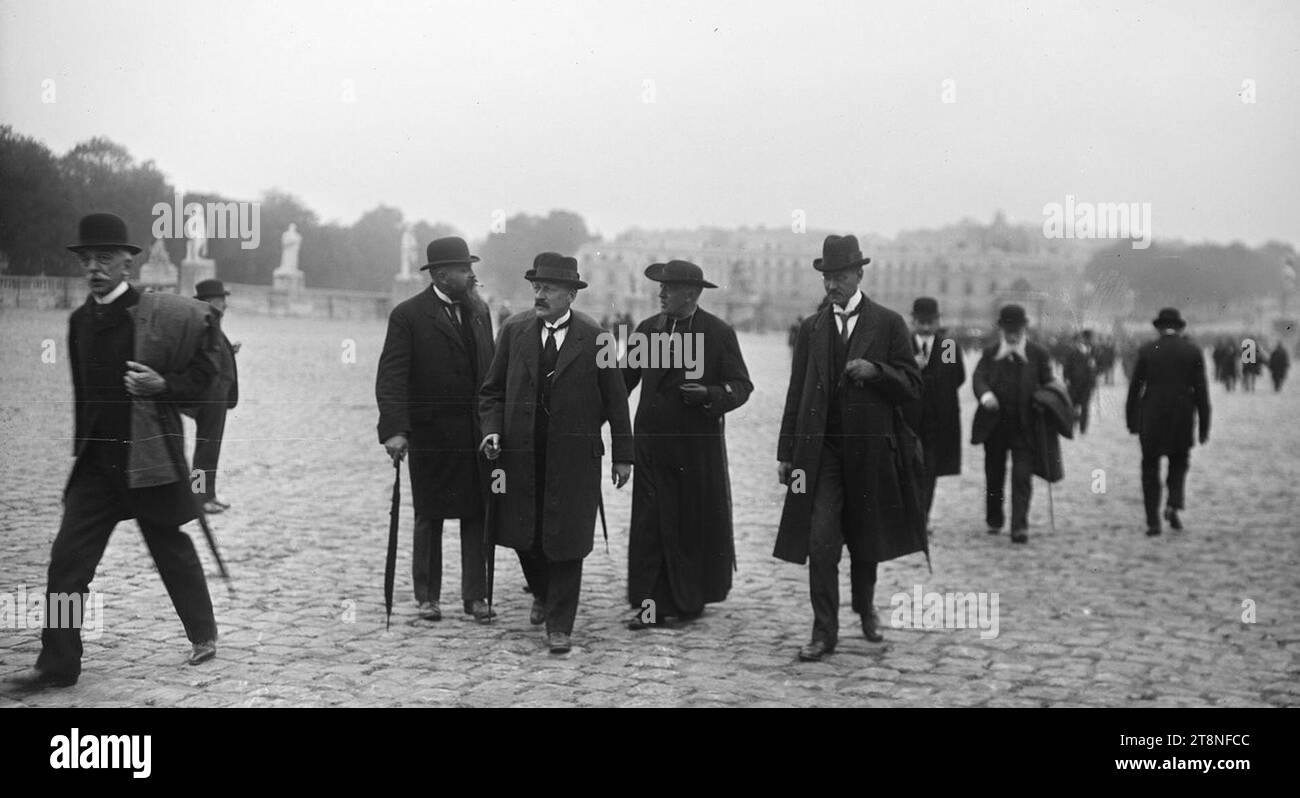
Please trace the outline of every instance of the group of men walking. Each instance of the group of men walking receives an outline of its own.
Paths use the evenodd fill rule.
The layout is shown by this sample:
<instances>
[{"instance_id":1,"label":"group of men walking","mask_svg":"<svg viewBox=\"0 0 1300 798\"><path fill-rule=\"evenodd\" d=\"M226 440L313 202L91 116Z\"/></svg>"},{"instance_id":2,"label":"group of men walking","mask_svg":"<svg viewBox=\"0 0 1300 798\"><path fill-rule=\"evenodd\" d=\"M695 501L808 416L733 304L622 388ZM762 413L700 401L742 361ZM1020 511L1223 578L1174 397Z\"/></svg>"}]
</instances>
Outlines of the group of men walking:
<instances>
[{"instance_id":1,"label":"group of men walking","mask_svg":"<svg viewBox=\"0 0 1300 798\"><path fill-rule=\"evenodd\" d=\"M494 338L466 242L451 236L427 244L430 287L393 308L377 370L378 437L396 467L408 460L416 519L412 571L420 619L441 620L442 528L447 519L460 521L462 610L480 623L492 620L487 569L497 545L515 549L533 602L529 621L544 628L551 653L569 652L581 589L583 559L593 548L596 516L604 526L602 427L610 425L611 482L620 489L633 480L627 587L629 630L643 630L671 618L688 622L728 596L735 562L724 416L745 404L754 388L734 330L699 305L703 290L715 288L697 264L676 260L649 265L644 276L660 284L661 312L641 322L633 336L666 341L661 357L608 359L611 334L570 306L585 286L573 257L541 252L523 277L533 285L534 307L506 318ZM778 480L787 488L773 555L808 567L813 630L798 658L813 662L831 654L839 641L838 564L848 546L852 603L868 641L883 639L873 598L879 562L928 551L929 519L938 476L961 473L959 389L967 380L959 346L942 327L936 300L917 298L910 325L860 291L866 258L853 235L831 235L813 264L827 295L821 309L798 325L777 450ZM201 302L168 294L138 294L125 280L137 248L119 217L98 213L83 219L77 245L91 294L70 320L69 341L75 399L74 467L67 486L63 522L52 548L47 593L85 594L116 522L136 517L192 645L191 665L215 657L216 627L204 574L190 540L178 527L217 502L213 482L198 502L191 493L178 412L197 407L201 430L216 428L237 399L220 375L238 351L219 330L226 291L216 280L199 288ZM1027 339L1024 308L1008 304L998 314L999 339L986 348L971 378L977 406L970 441L985 446L986 528L996 535L1004 525L1006 459L1012 458L1011 540L1026 543L1032 474L1061 478L1058 435L1070 435L1080 395L1054 379L1046 350ZM1201 350L1179 335L1184 323L1175 309L1164 309L1154 323L1161 336L1140 350L1126 407L1130 431L1140 435L1148 534L1160 534L1159 460L1169 459L1165 520L1178 529L1194 417L1204 444L1210 423ZM37 668L18 685L31 690L74 684L80 674L80 629L46 627ZM635 424L629 417L628 394L641 389ZM194 457L204 473L217 454Z\"/></svg>"}]
</instances>

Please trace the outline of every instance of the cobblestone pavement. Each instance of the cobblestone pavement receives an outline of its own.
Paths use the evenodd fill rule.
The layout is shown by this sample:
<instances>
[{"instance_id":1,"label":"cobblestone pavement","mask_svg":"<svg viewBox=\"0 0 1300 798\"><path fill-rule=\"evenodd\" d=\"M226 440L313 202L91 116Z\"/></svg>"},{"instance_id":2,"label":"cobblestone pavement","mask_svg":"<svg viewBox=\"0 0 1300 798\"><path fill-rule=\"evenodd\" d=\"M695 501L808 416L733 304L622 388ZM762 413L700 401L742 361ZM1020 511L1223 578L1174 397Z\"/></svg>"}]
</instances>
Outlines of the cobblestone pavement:
<instances>
[{"instance_id":1,"label":"cobblestone pavement","mask_svg":"<svg viewBox=\"0 0 1300 798\"><path fill-rule=\"evenodd\" d=\"M217 660L195 668L182 665L188 644L133 522L118 526L93 586L104 595L104 629L87 643L83 677L75 688L22 699L0 695L0 705L266 706L421 705L960 706L1294 706L1300 696L1300 553L1297 546L1300 470L1294 384L1282 395L1212 392L1214 424L1210 446L1193 450L1185 531L1150 540L1143 535L1137 442L1122 429L1123 384L1102 388L1091 434L1064 445L1067 477L1052 488L1056 529L1051 529L1046 484L1036 479L1028 547L983 532L981 449L966 447L963 476L941 479L934 513L933 574L919 555L882 565L875 603L888 623L893 595L915 591L999 593L998 635L985 640L976 629L887 629L883 645L864 641L847 606L842 609L840 648L824 663L801 664L794 657L812 627L805 569L770 557L783 491L775 478L775 438L790 362L783 335L740 338L758 389L728 423L739 564L731 597L688 627L633 633L622 627L630 489L604 488L612 539L587 558L573 653L552 657L527 619L530 602L512 551L497 556L497 623L481 627L456 611L437 624L416 621L409 577L411 514L406 490L394 623L383 627L382 578L392 472L375 437L374 375L384 324L240 317L237 307L226 322L232 340L240 340L241 404L228 420L219 491L235 507L211 520L234 578L227 590L204 549L221 635ZM67 314L7 311L0 318L0 533L0 595L41 590L69 466L70 383L63 351ZM29 668L39 651L39 633L11 620L0 632L0 679ZM447 525L444 607L458 610L458 538ZM968 432L974 398L962 390L963 422ZM58 363L42 362L44 340L54 340Z\"/></svg>"}]
</instances>

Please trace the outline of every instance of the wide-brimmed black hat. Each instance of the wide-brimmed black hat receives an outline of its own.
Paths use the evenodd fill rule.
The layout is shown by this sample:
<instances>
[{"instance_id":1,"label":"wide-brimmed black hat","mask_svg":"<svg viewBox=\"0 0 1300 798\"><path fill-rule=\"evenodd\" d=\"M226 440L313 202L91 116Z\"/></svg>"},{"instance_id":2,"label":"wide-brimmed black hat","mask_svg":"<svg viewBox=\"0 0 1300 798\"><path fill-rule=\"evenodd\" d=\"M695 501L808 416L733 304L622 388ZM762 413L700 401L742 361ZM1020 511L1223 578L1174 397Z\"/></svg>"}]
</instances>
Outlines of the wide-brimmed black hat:
<instances>
[{"instance_id":1,"label":"wide-brimmed black hat","mask_svg":"<svg viewBox=\"0 0 1300 798\"><path fill-rule=\"evenodd\" d=\"M466 242L460 237L453 236L436 239L428 244L426 250L427 263L420 267L421 271L447 265L467 265L480 261L479 257L470 254Z\"/></svg>"},{"instance_id":2,"label":"wide-brimmed black hat","mask_svg":"<svg viewBox=\"0 0 1300 798\"><path fill-rule=\"evenodd\" d=\"M931 321L939 316L939 308L937 300L931 297L920 297L915 299L912 308L912 315L919 320L924 321Z\"/></svg>"},{"instance_id":3,"label":"wide-brimmed black hat","mask_svg":"<svg viewBox=\"0 0 1300 798\"><path fill-rule=\"evenodd\" d=\"M137 254L142 251L141 247L128 242L129 237L125 221L116 215L109 213L96 213L85 216L80 220L78 234L79 240L76 244L68 245L67 249L77 252L83 249L96 247L125 249L132 254Z\"/></svg>"},{"instance_id":4,"label":"wide-brimmed black hat","mask_svg":"<svg viewBox=\"0 0 1300 798\"><path fill-rule=\"evenodd\" d=\"M1177 329L1183 329L1186 323L1181 317L1180 312L1175 308L1164 308L1159 311L1157 318L1152 321L1153 325L1158 329L1172 328Z\"/></svg>"},{"instance_id":5,"label":"wide-brimmed black hat","mask_svg":"<svg viewBox=\"0 0 1300 798\"><path fill-rule=\"evenodd\" d=\"M1025 327L1028 323L1028 319L1025 311L1021 305L1009 304L1001 308L997 321L997 325L1004 330L1017 330Z\"/></svg>"},{"instance_id":6,"label":"wide-brimmed black hat","mask_svg":"<svg viewBox=\"0 0 1300 798\"><path fill-rule=\"evenodd\" d=\"M707 288L718 288L715 284L704 280L702 268L695 264L681 260L672 260L666 263L655 263L645 269L645 276L652 280L665 283L678 283Z\"/></svg>"},{"instance_id":7,"label":"wide-brimmed black hat","mask_svg":"<svg viewBox=\"0 0 1300 798\"><path fill-rule=\"evenodd\" d=\"M532 281L546 281L567 284L577 288L585 288L588 284L582 281L577 271L577 259L553 252L542 252L535 257L533 268L526 272L525 279Z\"/></svg>"},{"instance_id":8,"label":"wide-brimmed black hat","mask_svg":"<svg viewBox=\"0 0 1300 798\"><path fill-rule=\"evenodd\" d=\"M221 296L229 296L231 292L225 289L222 281L218 279L207 279L199 282L195 285L195 299L203 300L210 297Z\"/></svg>"},{"instance_id":9,"label":"wide-brimmed black hat","mask_svg":"<svg viewBox=\"0 0 1300 798\"><path fill-rule=\"evenodd\" d=\"M863 256L858 241L854 235L839 236L835 235L828 235L824 241L823 248L823 257L813 261L814 268L823 272L833 272L864 265L870 262L870 258Z\"/></svg>"}]
</instances>

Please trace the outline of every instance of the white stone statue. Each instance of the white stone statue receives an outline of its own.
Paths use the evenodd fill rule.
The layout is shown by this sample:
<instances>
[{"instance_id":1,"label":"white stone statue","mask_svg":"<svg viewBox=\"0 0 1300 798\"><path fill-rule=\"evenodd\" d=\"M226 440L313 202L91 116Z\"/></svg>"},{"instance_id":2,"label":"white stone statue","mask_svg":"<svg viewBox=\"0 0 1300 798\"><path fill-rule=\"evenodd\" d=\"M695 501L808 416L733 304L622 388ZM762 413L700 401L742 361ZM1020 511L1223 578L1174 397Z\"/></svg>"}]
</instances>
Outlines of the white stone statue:
<instances>
[{"instance_id":1,"label":"white stone statue","mask_svg":"<svg viewBox=\"0 0 1300 798\"><path fill-rule=\"evenodd\" d=\"M206 258L208 254L208 240L206 235L205 222L202 214L194 214L185 222L185 228L187 243L186 261L199 261Z\"/></svg>"},{"instance_id":2,"label":"white stone statue","mask_svg":"<svg viewBox=\"0 0 1300 798\"><path fill-rule=\"evenodd\" d=\"M400 271L398 277L399 281L410 281L412 277L412 269L416 266L417 250L417 242L410 226L404 228L401 240L400 263Z\"/></svg>"},{"instance_id":3,"label":"white stone statue","mask_svg":"<svg viewBox=\"0 0 1300 798\"><path fill-rule=\"evenodd\" d=\"M281 237L282 253L280 266L275 270L274 275L292 275L301 274L298 265L298 254L302 236L297 232L296 223L291 223Z\"/></svg>"}]
</instances>

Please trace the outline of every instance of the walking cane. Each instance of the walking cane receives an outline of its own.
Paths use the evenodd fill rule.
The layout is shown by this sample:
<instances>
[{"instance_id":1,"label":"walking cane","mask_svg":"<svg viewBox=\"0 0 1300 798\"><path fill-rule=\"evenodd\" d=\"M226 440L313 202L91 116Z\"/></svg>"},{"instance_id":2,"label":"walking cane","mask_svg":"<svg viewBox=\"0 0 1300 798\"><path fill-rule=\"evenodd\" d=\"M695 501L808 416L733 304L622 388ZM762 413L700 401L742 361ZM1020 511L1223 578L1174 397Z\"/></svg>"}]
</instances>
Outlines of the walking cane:
<instances>
[{"instance_id":1,"label":"walking cane","mask_svg":"<svg viewBox=\"0 0 1300 798\"><path fill-rule=\"evenodd\" d=\"M1054 506L1052 488L1052 484L1049 480L1047 486L1048 487L1049 501L1049 519L1051 528L1054 533L1056 532L1054 521Z\"/></svg>"}]
</instances>

